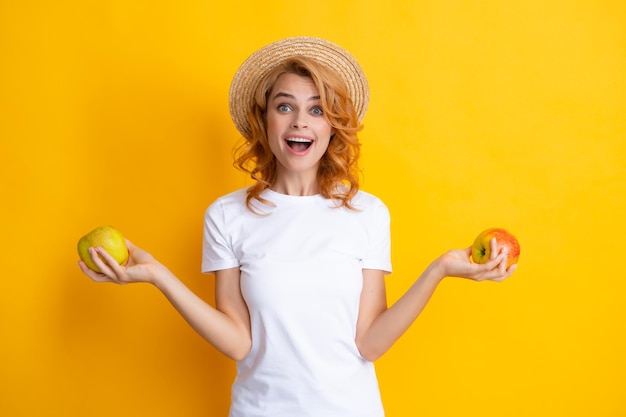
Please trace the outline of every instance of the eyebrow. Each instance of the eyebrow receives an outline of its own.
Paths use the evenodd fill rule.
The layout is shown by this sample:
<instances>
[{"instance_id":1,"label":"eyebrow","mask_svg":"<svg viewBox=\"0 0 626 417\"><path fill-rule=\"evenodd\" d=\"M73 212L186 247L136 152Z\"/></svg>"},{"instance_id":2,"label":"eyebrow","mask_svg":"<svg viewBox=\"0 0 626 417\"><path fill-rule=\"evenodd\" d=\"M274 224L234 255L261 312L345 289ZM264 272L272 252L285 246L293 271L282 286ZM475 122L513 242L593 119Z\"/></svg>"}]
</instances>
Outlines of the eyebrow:
<instances>
[{"instance_id":1,"label":"eyebrow","mask_svg":"<svg viewBox=\"0 0 626 417\"><path fill-rule=\"evenodd\" d=\"M279 92L271 99L273 100L278 99L276 98L283 97L293 99L295 100L297 98L293 95L288 93L283 92ZM308 98L308 101L311 101L320 100L320 96L318 95L316 96L312 96Z\"/></svg>"}]
</instances>

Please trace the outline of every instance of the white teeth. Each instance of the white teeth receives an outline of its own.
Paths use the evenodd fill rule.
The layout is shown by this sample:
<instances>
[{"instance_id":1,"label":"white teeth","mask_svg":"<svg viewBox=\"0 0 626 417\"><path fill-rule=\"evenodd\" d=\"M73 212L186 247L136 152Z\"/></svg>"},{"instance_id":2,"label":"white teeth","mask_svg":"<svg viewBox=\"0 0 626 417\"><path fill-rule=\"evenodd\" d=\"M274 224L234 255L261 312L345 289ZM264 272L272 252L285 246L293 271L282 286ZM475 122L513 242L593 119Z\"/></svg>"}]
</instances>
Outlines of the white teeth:
<instances>
[{"instance_id":1,"label":"white teeth","mask_svg":"<svg viewBox=\"0 0 626 417\"><path fill-rule=\"evenodd\" d=\"M304 138L294 137L291 137L286 139L286 140L291 142L308 143L312 143L312 140Z\"/></svg>"}]
</instances>

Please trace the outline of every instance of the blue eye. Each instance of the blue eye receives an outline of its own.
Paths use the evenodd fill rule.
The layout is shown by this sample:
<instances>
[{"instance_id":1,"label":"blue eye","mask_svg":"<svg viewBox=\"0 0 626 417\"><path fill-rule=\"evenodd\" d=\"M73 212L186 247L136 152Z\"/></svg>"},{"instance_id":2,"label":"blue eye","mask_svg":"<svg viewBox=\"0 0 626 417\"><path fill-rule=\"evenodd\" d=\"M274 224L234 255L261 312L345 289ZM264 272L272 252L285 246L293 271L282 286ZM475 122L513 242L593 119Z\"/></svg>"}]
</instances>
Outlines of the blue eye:
<instances>
[{"instance_id":1,"label":"blue eye","mask_svg":"<svg viewBox=\"0 0 626 417\"><path fill-rule=\"evenodd\" d=\"M323 109L320 107L314 107L311 111L312 114L318 116L322 116L324 113Z\"/></svg>"},{"instance_id":2,"label":"blue eye","mask_svg":"<svg viewBox=\"0 0 626 417\"><path fill-rule=\"evenodd\" d=\"M277 106L277 110L280 112L288 112L292 109L291 108L289 105L285 104L281 104Z\"/></svg>"}]
</instances>

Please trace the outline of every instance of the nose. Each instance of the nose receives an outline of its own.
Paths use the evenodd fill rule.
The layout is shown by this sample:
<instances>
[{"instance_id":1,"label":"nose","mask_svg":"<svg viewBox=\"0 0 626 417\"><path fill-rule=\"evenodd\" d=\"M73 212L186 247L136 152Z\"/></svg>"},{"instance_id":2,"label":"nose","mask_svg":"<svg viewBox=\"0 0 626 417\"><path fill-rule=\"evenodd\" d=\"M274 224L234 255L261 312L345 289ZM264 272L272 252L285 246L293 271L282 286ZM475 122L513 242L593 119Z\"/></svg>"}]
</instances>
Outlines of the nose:
<instances>
[{"instance_id":1,"label":"nose","mask_svg":"<svg viewBox=\"0 0 626 417\"><path fill-rule=\"evenodd\" d=\"M292 125L293 128L305 128L309 125L308 124L306 120L306 115L302 113L304 112L299 111L295 111L293 114L293 118Z\"/></svg>"}]
</instances>

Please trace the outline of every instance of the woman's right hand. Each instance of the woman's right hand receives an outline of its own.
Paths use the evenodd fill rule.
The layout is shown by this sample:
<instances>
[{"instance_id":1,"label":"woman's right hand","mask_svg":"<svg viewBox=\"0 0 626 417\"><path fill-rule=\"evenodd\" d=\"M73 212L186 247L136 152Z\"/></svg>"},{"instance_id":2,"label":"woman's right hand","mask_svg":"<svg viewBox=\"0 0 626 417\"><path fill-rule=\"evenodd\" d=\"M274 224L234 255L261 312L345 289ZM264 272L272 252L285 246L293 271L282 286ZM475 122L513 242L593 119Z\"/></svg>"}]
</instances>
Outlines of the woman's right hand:
<instances>
[{"instance_id":1,"label":"woman's right hand","mask_svg":"<svg viewBox=\"0 0 626 417\"><path fill-rule=\"evenodd\" d=\"M155 281L161 274L170 273L165 266L155 260L152 255L136 246L126 239L126 242L129 253L128 262L124 265L119 265L116 260L101 247L92 247L88 249L93 262L97 265L101 272L91 270L83 261L79 261L79 266L84 274L90 277L93 281L100 282L111 282L119 284L123 284L139 282L146 282L155 283Z\"/></svg>"}]
</instances>

